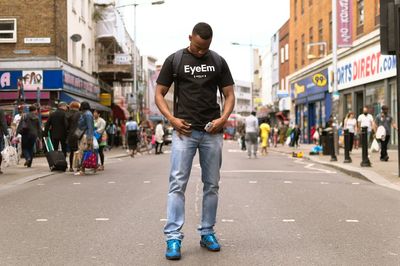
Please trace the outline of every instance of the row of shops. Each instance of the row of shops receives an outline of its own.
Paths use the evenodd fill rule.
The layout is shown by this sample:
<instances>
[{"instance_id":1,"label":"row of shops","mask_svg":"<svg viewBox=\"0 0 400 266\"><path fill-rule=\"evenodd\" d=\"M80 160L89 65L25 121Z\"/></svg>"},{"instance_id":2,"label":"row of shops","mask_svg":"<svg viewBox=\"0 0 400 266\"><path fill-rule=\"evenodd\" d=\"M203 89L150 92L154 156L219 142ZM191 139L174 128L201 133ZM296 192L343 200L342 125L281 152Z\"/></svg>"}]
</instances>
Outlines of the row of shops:
<instances>
[{"instance_id":1,"label":"row of shops","mask_svg":"<svg viewBox=\"0 0 400 266\"><path fill-rule=\"evenodd\" d=\"M346 115L350 112L354 112L356 117L362 113L363 106L368 106L370 112L374 117L380 113L382 105L387 105L394 120L397 121L396 64L396 56L386 55L382 55L380 49L379 36L379 32L374 32L360 40L355 42L353 48L339 51L338 70L339 114L334 115L338 115L339 123L342 123ZM328 120L331 115L332 103L333 80L331 58L326 60L322 60L292 75L290 79L291 96L293 103L291 113L291 120L298 124L302 131L302 141L305 143L311 143L311 138L310 133L313 127L325 127ZM391 145L398 145L397 135L392 128L392 132Z\"/></svg>"},{"instance_id":2,"label":"row of shops","mask_svg":"<svg viewBox=\"0 0 400 266\"><path fill-rule=\"evenodd\" d=\"M126 120L129 114L125 107L114 103L112 95L112 89L101 83L96 79L84 72L69 65L63 61L56 60L52 61L22 62L20 61L4 63L5 67L0 68L0 108L4 109L8 113L15 112L17 105L22 104L28 105L36 103L40 104L43 114L44 121L50 109L54 109L61 100L67 103L74 101L82 102L88 101L92 109L99 110L104 118L116 120ZM33 62L37 66L43 65L43 68L39 67L33 68L30 66ZM55 68L54 65L59 66Z\"/></svg>"}]
</instances>

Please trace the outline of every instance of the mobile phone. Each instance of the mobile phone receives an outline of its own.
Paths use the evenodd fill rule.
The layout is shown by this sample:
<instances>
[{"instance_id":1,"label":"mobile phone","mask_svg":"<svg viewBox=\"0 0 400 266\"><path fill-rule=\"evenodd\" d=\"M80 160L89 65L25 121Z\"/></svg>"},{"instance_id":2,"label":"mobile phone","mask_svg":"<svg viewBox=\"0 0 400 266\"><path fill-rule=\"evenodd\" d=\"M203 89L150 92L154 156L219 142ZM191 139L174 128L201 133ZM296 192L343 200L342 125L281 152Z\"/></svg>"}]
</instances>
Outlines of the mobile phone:
<instances>
[{"instance_id":1,"label":"mobile phone","mask_svg":"<svg viewBox=\"0 0 400 266\"><path fill-rule=\"evenodd\" d=\"M204 127L205 131L209 131L213 125L213 123L212 122L208 122L205 127L205 129Z\"/></svg>"}]
</instances>

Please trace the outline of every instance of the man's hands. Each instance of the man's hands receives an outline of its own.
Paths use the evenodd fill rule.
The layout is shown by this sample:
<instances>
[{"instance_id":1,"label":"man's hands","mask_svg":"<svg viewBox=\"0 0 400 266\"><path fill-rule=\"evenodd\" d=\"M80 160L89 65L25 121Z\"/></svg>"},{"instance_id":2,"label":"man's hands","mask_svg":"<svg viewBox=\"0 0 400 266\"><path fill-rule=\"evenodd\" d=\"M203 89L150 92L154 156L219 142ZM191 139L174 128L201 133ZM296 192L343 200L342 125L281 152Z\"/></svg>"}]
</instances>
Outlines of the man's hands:
<instances>
[{"instance_id":1,"label":"man's hands","mask_svg":"<svg viewBox=\"0 0 400 266\"><path fill-rule=\"evenodd\" d=\"M212 126L207 132L211 134L213 134L220 133L223 127L226 122L226 119L225 119L221 117L221 118L216 119L212 121Z\"/></svg>"},{"instance_id":2,"label":"man's hands","mask_svg":"<svg viewBox=\"0 0 400 266\"><path fill-rule=\"evenodd\" d=\"M172 119L170 121L172 125L178 133L182 135L189 136L191 135L191 124L182 119L176 118Z\"/></svg>"}]
</instances>

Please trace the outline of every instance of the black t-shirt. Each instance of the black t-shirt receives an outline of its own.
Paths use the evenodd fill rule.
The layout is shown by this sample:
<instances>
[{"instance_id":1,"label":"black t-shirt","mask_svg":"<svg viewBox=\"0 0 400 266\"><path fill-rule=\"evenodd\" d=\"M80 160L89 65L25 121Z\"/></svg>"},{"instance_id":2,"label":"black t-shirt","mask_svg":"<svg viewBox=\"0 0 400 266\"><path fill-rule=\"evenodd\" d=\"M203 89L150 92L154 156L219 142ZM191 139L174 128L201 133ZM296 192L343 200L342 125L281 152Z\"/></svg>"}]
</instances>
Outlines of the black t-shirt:
<instances>
[{"instance_id":1,"label":"black t-shirt","mask_svg":"<svg viewBox=\"0 0 400 266\"><path fill-rule=\"evenodd\" d=\"M220 107L217 101L218 86L221 88L235 84L226 61L221 56L222 64L220 71L217 67L210 52L209 52L201 58L194 57L186 48L182 56L182 60L180 64L178 75L179 92L178 99L178 107L175 116L182 119L192 124L192 128L196 130L204 130L205 125L209 122L220 117ZM165 60L156 83L165 86L170 87L174 81L173 74L173 63L174 53Z\"/></svg>"}]
</instances>

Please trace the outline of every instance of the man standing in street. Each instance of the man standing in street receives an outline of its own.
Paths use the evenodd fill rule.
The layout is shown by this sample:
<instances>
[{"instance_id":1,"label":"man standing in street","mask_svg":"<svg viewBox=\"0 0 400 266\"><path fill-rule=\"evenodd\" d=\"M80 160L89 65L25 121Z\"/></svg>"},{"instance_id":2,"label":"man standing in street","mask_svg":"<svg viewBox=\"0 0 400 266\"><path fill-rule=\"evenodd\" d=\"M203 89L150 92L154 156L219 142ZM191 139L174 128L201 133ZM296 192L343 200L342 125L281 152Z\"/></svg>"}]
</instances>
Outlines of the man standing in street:
<instances>
[{"instance_id":1,"label":"man standing in street","mask_svg":"<svg viewBox=\"0 0 400 266\"><path fill-rule=\"evenodd\" d=\"M372 130L374 127L374 121L373 116L368 112L368 108L366 105L363 109L363 113L359 115L357 120L358 122L358 127L361 132L363 126L368 128L367 133L368 131L367 135L368 147L370 143L370 138Z\"/></svg>"},{"instance_id":2,"label":"man standing in street","mask_svg":"<svg viewBox=\"0 0 400 266\"><path fill-rule=\"evenodd\" d=\"M259 125L258 120L256 116L256 111L252 111L250 116L246 117L246 137L245 137L248 156L249 159L251 159L251 155L253 154L254 158L257 158L258 141L259 129Z\"/></svg>"},{"instance_id":3,"label":"man standing in street","mask_svg":"<svg viewBox=\"0 0 400 266\"><path fill-rule=\"evenodd\" d=\"M388 144L390 140L391 132L391 127L397 129L397 126L394 124L393 119L388 113L388 106L384 105L381 107L382 111L381 113L377 115L375 121L376 127L383 126L385 130L385 135L383 139L381 138L378 139L381 145L381 149L380 160L383 161L388 161L389 157L387 151ZM377 132L376 128L374 132Z\"/></svg>"},{"instance_id":4,"label":"man standing in street","mask_svg":"<svg viewBox=\"0 0 400 266\"><path fill-rule=\"evenodd\" d=\"M59 149L59 145L61 145L62 152L64 153L64 156L66 156L66 141L68 133L67 130L68 129L66 113L67 109L67 104L64 102L60 102L58 105L58 109L54 112L50 114L48 121L46 123L44 132L46 137L48 136L48 132L50 132L50 137L55 150L57 151Z\"/></svg>"},{"instance_id":5,"label":"man standing in street","mask_svg":"<svg viewBox=\"0 0 400 266\"><path fill-rule=\"evenodd\" d=\"M157 81L155 101L162 114L166 117L174 128L171 156L171 164L167 210L167 222L164 228L164 232L167 242L166 258L174 260L181 258L181 242L183 238L182 229L185 217L185 192L192 166L193 159L198 148L199 152L203 186L202 220L198 230L201 236L200 245L211 251L220 251L220 246L215 235L214 227L216 220L221 162L222 164L223 127L234 107L235 99L233 87L234 82L228 66L225 60L217 54L209 49L213 35L212 28L206 23L197 23L193 29L192 33L189 37L190 43L189 47L179 51L168 57L164 63ZM174 114L170 112L167 103L164 98L173 82L174 82L175 103ZM218 88L225 98L222 115L217 100Z\"/></svg>"}]
</instances>

